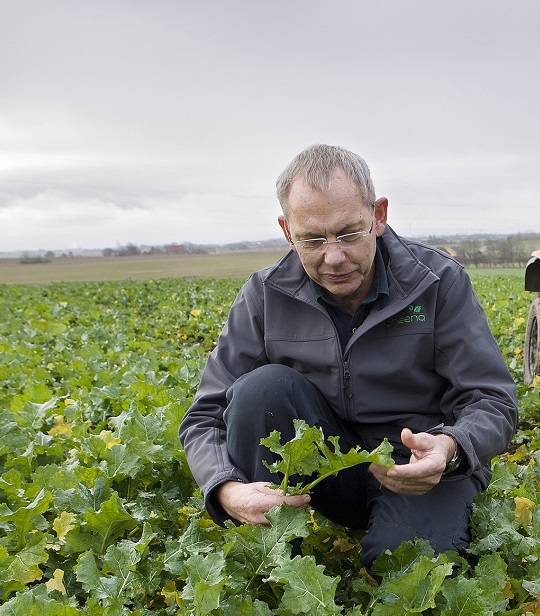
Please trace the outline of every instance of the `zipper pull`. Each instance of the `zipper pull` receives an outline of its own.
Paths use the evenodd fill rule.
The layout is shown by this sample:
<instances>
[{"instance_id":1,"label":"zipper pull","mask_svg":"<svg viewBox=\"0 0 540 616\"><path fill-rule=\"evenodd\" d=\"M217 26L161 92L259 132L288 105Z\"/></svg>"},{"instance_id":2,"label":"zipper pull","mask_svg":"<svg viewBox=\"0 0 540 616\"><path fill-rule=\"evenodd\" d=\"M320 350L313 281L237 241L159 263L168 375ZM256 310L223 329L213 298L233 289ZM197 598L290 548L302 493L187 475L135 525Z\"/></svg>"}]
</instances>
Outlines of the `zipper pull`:
<instances>
[{"instance_id":1,"label":"zipper pull","mask_svg":"<svg viewBox=\"0 0 540 616\"><path fill-rule=\"evenodd\" d=\"M343 371L344 379L344 383L343 387L345 390L348 386L349 380L351 375L349 369L349 365L347 361L344 361L343 366L344 370Z\"/></svg>"}]
</instances>

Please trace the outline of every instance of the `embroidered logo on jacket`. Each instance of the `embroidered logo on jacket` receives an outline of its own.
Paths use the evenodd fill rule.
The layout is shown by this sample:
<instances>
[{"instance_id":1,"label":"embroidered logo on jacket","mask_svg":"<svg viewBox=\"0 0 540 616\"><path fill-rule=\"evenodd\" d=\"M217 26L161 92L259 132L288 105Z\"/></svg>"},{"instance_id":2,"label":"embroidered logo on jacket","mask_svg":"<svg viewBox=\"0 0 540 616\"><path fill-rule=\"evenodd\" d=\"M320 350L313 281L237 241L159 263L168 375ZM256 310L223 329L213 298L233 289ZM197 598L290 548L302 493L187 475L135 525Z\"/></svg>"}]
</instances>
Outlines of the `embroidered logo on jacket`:
<instances>
[{"instance_id":1,"label":"embroidered logo on jacket","mask_svg":"<svg viewBox=\"0 0 540 616\"><path fill-rule=\"evenodd\" d=\"M387 327L402 325L405 325L418 322L426 322L426 314L422 310L422 305L414 305L410 304L408 308L404 310L400 313L391 318L387 319L386 323Z\"/></svg>"}]
</instances>

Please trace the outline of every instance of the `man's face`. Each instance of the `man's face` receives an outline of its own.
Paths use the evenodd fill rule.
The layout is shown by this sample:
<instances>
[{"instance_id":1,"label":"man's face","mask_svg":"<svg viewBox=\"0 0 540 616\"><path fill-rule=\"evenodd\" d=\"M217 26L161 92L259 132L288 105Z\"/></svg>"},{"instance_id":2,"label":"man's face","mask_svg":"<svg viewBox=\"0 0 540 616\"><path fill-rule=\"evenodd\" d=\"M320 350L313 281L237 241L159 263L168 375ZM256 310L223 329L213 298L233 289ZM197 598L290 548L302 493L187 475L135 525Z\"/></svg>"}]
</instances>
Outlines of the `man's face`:
<instances>
[{"instance_id":1,"label":"man's face","mask_svg":"<svg viewBox=\"0 0 540 616\"><path fill-rule=\"evenodd\" d=\"M301 242L293 246L309 276L327 291L332 298L345 310L352 313L369 292L373 277L373 265L376 248L376 237L381 235L386 225L387 199L377 199L374 210L363 201L360 188L340 169L335 170L330 189L324 192L311 188L301 177L293 181L289 192L287 220L281 217L279 221L286 237L293 242L315 238L325 238L331 242L338 236L363 231L369 231L373 223L371 234L359 238L350 244L343 242L326 244L317 250L307 250Z\"/></svg>"}]
</instances>

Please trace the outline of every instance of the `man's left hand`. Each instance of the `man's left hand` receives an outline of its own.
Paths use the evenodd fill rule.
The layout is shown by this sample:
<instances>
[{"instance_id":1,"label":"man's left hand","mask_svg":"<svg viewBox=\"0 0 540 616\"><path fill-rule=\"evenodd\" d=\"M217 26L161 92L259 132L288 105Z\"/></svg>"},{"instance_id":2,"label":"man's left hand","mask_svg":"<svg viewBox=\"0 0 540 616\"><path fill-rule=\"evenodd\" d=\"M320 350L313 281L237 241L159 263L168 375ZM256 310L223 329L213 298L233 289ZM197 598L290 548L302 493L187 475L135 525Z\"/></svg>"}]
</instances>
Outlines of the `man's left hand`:
<instances>
[{"instance_id":1,"label":"man's left hand","mask_svg":"<svg viewBox=\"0 0 540 616\"><path fill-rule=\"evenodd\" d=\"M372 463L369 469L379 483L394 492L411 495L423 495L439 483L448 462L452 457L455 451L456 443L450 436L442 434L435 435L424 432L414 434L410 429L404 428L401 433L402 442L412 453L408 464L396 465L390 469Z\"/></svg>"}]
</instances>

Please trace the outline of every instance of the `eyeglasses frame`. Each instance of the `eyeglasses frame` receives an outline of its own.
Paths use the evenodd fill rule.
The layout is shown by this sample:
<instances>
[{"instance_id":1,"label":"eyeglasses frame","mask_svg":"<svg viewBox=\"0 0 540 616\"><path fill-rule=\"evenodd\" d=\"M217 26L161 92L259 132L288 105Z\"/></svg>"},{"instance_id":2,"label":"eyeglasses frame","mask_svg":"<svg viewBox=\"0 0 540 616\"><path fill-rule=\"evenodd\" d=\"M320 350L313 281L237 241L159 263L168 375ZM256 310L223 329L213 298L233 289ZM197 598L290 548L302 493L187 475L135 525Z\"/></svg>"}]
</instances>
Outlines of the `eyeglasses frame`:
<instances>
[{"instance_id":1,"label":"eyeglasses frame","mask_svg":"<svg viewBox=\"0 0 540 616\"><path fill-rule=\"evenodd\" d=\"M372 219L371 225L369 231L361 231L352 233L344 234L337 236L335 240L329 240L323 237L317 238L312 238L304 240L290 241L298 250L306 249L315 252L330 244L340 244L343 242L343 238L354 236L359 239L361 237L366 237L372 234L374 226L374 219ZM307 248L311 242L322 242L321 244L313 248ZM347 248L349 244L343 244L341 248Z\"/></svg>"}]
</instances>

